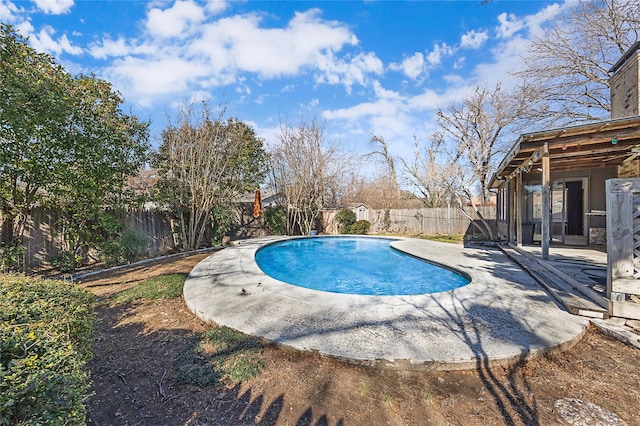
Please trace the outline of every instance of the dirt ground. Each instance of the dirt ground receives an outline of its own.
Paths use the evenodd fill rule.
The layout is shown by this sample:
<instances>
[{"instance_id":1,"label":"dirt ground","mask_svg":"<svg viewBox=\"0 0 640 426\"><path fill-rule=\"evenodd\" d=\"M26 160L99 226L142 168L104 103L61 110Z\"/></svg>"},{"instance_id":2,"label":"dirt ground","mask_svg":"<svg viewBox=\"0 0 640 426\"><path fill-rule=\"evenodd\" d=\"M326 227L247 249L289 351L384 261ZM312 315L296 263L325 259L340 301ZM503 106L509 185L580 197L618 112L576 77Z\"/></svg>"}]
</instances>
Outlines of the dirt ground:
<instances>
[{"instance_id":1,"label":"dirt ground","mask_svg":"<svg viewBox=\"0 0 640 426\"><path fill-rule=\"evenodd\" d=\"M640 351L592 330L571 350L505 367L489 368L479 365L475 370L458 372L407 372L380 370L348 364L312 353L302 353L264 345L262 353L264 366L259 376L236 387L215 386L203 388L177 383L174 360L191 336L213 327L200 321L186 307L182 298L117 305L110 303L111 296L149 277L171 273L189 272L207 253L132 268L108 275L95 276L81 283L97 295L94 357L89 366L93 381L92 396L89 400L89 424L98 425L479 425L606 425L617 424L640 425ZM579 421L570 416L572 409L579 412ZM616 415L608 419L602 416L610 412Z\"/></svg>"}]
</instances>

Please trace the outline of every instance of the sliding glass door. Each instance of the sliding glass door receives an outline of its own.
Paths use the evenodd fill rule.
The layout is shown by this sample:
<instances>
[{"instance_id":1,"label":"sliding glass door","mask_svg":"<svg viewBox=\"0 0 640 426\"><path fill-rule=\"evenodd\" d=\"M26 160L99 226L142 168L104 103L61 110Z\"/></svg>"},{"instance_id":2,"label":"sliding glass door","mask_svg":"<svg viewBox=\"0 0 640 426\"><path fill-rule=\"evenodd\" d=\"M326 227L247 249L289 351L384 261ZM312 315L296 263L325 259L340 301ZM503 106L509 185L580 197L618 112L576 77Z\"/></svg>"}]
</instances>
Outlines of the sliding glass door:
<instances>
[{"instance_id":1,"label":"sliding glass door","mask_svg":"<svg viewBox=\"0 0 640 426\"><path fill-rule=\"evenodd\" d=\"M565 242L566 228L566 186L564 180L555 180L552 182L551 193L551 228L550 226L551 234L551 241L563 243Z\"/></svg>"}]
</instances>

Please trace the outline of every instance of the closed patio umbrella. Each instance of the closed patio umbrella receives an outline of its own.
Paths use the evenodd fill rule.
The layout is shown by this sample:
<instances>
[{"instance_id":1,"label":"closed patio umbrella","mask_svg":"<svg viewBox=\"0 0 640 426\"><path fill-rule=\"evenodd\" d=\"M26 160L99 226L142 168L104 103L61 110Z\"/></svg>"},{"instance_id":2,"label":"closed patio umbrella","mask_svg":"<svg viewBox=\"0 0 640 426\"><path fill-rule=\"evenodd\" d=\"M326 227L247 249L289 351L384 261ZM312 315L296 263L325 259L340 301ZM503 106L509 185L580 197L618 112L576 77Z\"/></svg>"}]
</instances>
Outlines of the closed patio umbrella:
<instances>
[{"instance_id":1,"label":"closed patio umbrella","mask_svg":"<svg viewBox=\"0 0 640 426\"><path fill-rule=\"evenodd\" d=\"M262 208L262 200L260 190L258 187L255 192L253 210L253 217L256 218L260 217L263 213Z\"/></svg>"}]
</instances>

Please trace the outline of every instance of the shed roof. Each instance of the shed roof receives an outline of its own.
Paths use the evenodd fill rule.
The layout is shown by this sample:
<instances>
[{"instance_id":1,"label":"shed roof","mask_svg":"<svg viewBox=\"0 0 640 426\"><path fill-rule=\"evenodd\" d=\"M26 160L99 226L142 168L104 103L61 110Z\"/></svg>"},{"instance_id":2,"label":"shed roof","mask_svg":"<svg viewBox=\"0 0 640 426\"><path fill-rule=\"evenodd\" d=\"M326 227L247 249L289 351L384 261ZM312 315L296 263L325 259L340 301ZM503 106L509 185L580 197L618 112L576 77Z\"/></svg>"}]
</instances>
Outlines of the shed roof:
<instances>
[{"instance_id":1,"label":"shed roof","mask_svg":"<svg viewBox=\"0 0 640 426\"><path fill-rule=\"evenodd\" d=\"M550 171L555 172L598 168L621 165L624 160L633 154L632 148L640 145L640 115L621 119L615 119L581 125L564 127L523 134L517 140L501 162L491 181L492 186L498 186L497 181L510 177L518 170L528 169L528 173L538 173L538 166L534 165L540 161L541 151L544 145L548 144L550 160Z\"/></svg>"}]
</instances>

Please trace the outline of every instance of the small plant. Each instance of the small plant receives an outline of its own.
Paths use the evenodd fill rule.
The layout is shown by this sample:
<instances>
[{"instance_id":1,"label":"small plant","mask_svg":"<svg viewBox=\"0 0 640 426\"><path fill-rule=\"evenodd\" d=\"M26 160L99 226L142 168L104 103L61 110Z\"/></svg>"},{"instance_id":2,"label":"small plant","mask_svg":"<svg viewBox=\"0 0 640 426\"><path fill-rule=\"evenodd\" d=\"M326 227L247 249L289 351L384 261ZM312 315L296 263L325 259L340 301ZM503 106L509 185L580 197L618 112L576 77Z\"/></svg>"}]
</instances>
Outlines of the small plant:
<instances>
[{"instance_id":1,"label":"small plant","mask_svg":"<svg viewBox=\"0 0 640 426\"><path fill-rule=\"evenodd\" d=\"M383 395L383 400L384 404L387 408L391 408L393 404L393 400L391 396L385 392Z\"/></svg>"},{"instance_id":2,"label":"small plant","mask_svg":"<svg viewBox=\"0 0 640 426\"><path fill-rule=\"evenodd\" d=\"M281 206L267 206L264 210L264 216L265 222L268 228L273 235L285 235L286 233L287 214L285 208Z\"/></svg>"},{"instance_id":3,"label":"small plant","mask_svg":"<svg viewBox=\"0 0 640 426\"><path fill-rule=\"evenodd\" d=\"M75 271L78 265L81 260L81 258L74 253L70 251L62 250L55 255L50 258L49 261L54 268L63 273Z\"/></svg>"},{"instance_id":4,"label":"small plant","mask_svg":"<svg viewBox=\"0 0 640 426\"><path fill-rule=\"evenodd\" d=\"M388 209L386 209L384 213L383 224L382 228L383 230L388 232L390 230L391 224L390 210Z\"/></svg>"},{"instance_id":5,"label":"small plant","mask_svg":"<svg viewBox=\"0 0 640 426\"><path fill-rule=\"evenodd\" d=\"M99 248L101 257L107 265L113 265L131 263L141 258L144 254L147 248L147 237L141 232L132 228L127 228L118 239L109 240L102 243Z\"/></svg>"},{"instance_id":6,"label":"small plant","mask_svg":"<svg viewBox=\"0 0 640 426\"><path fill-rule=\"evenodd\" d=\"M434 401L434 398L432 393L425 389L424 391L423 389L423 399L425 403L425 404L430 406L433 405Z\"/></svg>"},{"instance_id":7,"label":"small plant","mask_svg":"<svg viewBox=\"0 0 640 426\"><path fill-rule=\"evenodd\" d=\"M0 247L0 273L7 272L12 272L24 270L24 256L27 248L19 244L13 245L8 245L2 244Z\"/></svg>"},{"instance_id":8,"label":"small plant","mask_svg":"<svg viewBox=\"0 0 640 426\"><path fill-rule=\"evenodd\" d=\"M350 234L355 234L364 235L368 233L372 224L369 221L365 220L360 220L351 225Z\"/></svg>"},{"instance_id":9,"label":"small plant","mask_svg":"<svg viewBox=\"0 0 640 426\"><path fill-rule=\"evenodd\" d=\"M361 381L359 389L359 393L358 391L360 397L364 397L366 395L367 391L367 387L368 385L366 381L364 380L362 381Z\"/></svg>"},{"instance_id":10,"label":"small plant","mask_svg":"<svg viewBox=\"0 0 640 426\"><path fill-rule=\"evenodd\" d=\"M170 274L153 277L145 280L141 282L134 287L123 291L114 296L113 300L117 303L129 303L140 299L151 300L170 299L178 297L182 294L184 283L188 274L180 273L178 274Z\"/></svg>"},{"instance_id":11,"label":"small plant","mask_svg":"<svg viewBox=\"0 0 640 426\"><path fill-rule=\"evenodd\" d=\"M145 234L138 230L131 228L127 228L120 238L120 245L122 249L122 255L129 263L139 259L145 254L148 243Z\"/></svg>"},{"instance_id":12,"label":"small plant","mask_svg":"<svg viewBox=\"0 0 640 426\"><path fill-rule=\"evenodd\" d=\"M202 387L216 385L221 382L231 385L239 384L257 376L263 364L260 354L262 346L259 340L255 338L226 327L216 327L206 332L192 337L173 362L178 374L177 378L179 382L191 384Z\"/></svg>"},{"instance_id":13,"label":"small plant","mask_svg":"<svg viewBox=\"0 0 640 426\"><path fill-rule=\"evenodd\" d=\"M211 239L212 245L217 245L221 243L222 239L228 232L231 228L231 224L233 220L233 210L226 206L217 206L213 209L212 213L213 219L212 217Z\"/></svg>"},{"instance_id":14,"label":"small plant","mask_svg":"<svg viewBox=\"0 0 640 426\"><path fill-rule=\"evenodd\" d=\"M347 208L342 208L336 215L336 220L339 226L339 232L342 234L351 234L352 230L351 229L352 225L356 223L356 214L352 210Z\"/></svg>"}]
</instances>

